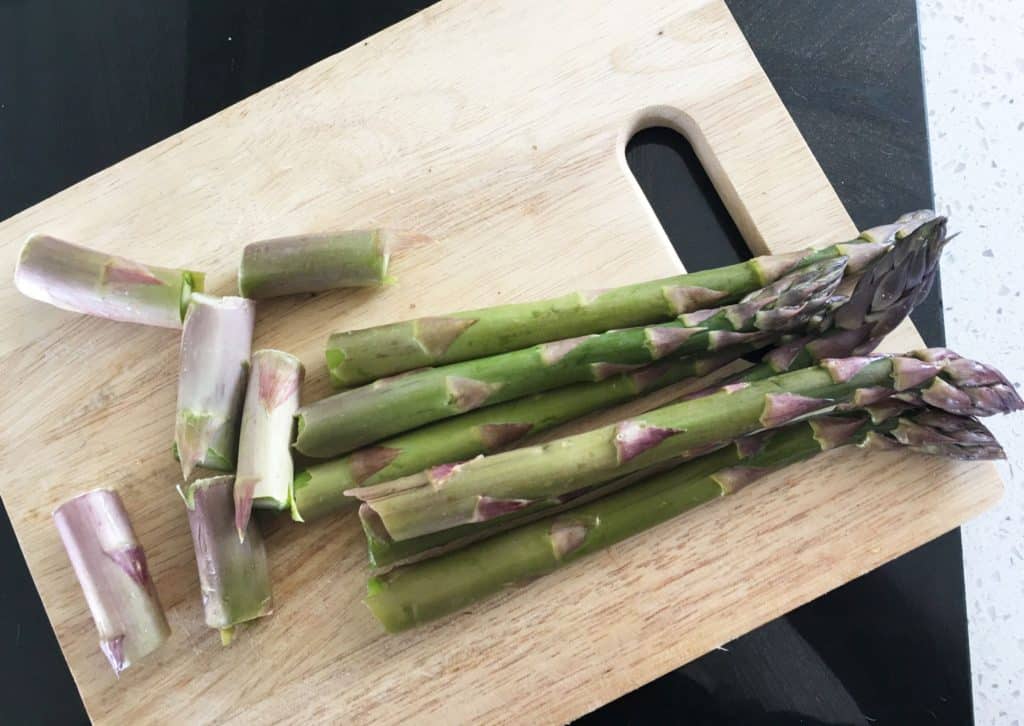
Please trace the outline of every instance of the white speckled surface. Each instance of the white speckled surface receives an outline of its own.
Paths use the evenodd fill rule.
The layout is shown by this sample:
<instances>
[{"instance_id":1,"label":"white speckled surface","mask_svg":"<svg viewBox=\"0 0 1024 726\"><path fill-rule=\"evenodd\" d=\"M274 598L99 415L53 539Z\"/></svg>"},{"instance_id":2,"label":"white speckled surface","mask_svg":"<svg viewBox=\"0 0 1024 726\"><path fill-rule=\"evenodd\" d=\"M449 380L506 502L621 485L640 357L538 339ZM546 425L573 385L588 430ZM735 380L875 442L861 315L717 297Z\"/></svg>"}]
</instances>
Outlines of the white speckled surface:
<instances>
[{"instance_id":1,"label":"white speckled surface","mask_svg":"<svg viewBox=\"0 0 1024 726\"><path fill-rule=\"evenodd\" d=\"M942 267L948 347L998 365L1019 388L1024 381L1024 104L1024 3L1020 0L918 0L935 190L938 209L949 215L952 229L963 232L947 250ZM1007 487L1002 505L964 527L964 552L976 723L985 726L1024 725L1024 491L1024 414L989 421L1010 456L1001 468Z\"/></svg>"}]
</instances>

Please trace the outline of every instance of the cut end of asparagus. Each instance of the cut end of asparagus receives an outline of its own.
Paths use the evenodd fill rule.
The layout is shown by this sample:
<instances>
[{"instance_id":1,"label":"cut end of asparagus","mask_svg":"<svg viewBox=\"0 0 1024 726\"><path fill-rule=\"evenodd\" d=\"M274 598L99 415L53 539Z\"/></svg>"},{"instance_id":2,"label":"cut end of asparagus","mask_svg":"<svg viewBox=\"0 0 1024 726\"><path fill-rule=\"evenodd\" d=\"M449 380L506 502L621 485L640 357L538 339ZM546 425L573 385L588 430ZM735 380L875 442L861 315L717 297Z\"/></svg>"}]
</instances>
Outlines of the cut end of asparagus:
<instances>
[{"instance_id":1,"label":"cut end of asparagus","mask_svg":"<svg viewBox=\"0 0 1024 726\"><path fill-rule=\"evenodd\" d=\"M119 496L113 490L99 489L80 495L64 503L54 511L53 518L85 597L100 637L100 647L116 675L161 645L169 636L170 630L150 576L145 555L136 537Z\"/></svg>"},{"instance_id":2,"label":"cut end of asparagus","mask_svg":"<svg viewBox=\"0 0 1024 726\"><path fill-rule=\"evenodd\" d=\"M264 349L253 353L250 375L241 420L234 498L239 537L243 538L253 507L283 509L288 507L294 472L290 447L294 415L299 405L299 390L304 374L302 363L294 356L278 350Z\"/></svg>"},{"instance_id":3,"label":"cut end of asparagus","mask_svg":"<svg viewBox=\"0 0 1024 726\"><path fill-rule=\"evenodd\" d=\"M187 480L197 466L227 471L235 469L241 409L245 395L255 313L254 304L249 300L233 297L219 297L193 293L182 333L175 432L175 443L182 466L183 477Z\"/></svg>"},{"instance_id":4,"label":"cut end of asparagus","mask_svg":"<svg viewBox=\"0 0 1024 726\"><path fill-rule=\"evenodd\" d=\"M376 229L291 236L251 243L244 248L238 272L238 285L241 296L257 299L299 293L314 293L336 288L381 286L389 281L387 273L390 259L394 252L429 243L430 238L419 233Z\"/></svg>"},{"instance_id":5,"label":"cut end of asparagus","mask_svg":"<svg viewBox=\"0 0 1024 726\"><path fill-rule=\"evenodd\" d=\"M234 476L219 476L197 481L179 490L186 505L195 551L207 626L219 630L229 629L241 623L268 615L273 611L268 567L263 541L255 522L249 520L242 542L237 531L233 495Z\"/></svg>"},{"instance_id":6,"label":"cut end of asparagus","mask_svg":"<svg viewBox=\"0 0 1024 726\"><path fill-rule=\"evenodd\" d=\"M152 266L71 243L43 234L33 234L24 242L15 270L15 285L25 296L71 311L118 321L173 328L181 328L188 302L193 292L203 290L204 274L196 272Z\"/></svg>"}]
</instances>

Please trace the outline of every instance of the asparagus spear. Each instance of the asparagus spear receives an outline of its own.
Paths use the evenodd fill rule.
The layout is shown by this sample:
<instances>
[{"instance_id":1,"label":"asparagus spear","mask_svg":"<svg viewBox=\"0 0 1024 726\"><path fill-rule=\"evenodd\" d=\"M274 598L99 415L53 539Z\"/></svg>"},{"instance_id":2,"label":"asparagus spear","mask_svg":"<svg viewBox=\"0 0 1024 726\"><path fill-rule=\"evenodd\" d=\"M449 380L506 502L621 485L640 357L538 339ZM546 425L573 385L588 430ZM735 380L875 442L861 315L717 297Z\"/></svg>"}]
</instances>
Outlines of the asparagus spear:
<instances>
[{"instance_id":1,"label":"asparagus spear","mask_svg":"<svg viewBox=\"0 0 1024 726\"><path fill-rule=\"evenodd\" d=\"M353 505L356 501L344 495L345 490L359 486L367 486L421 471L433 465L470 458L481 453L492 453L518 441L594 411L615 405L694 376L709 376L738 357L743 349L735 348L721 353L678 359L669 359L597 382L577 384L492 406L431 424L378 443L335 460L312 465L295 477L291 493L292 518L298 521L307 521Z\"/></svg>"},{"instance_id":2,"label":"asparagus spear","mask_svg":"<svg viewBox=\"0 0 1024 726\"><path fill-rule=\"evenodd\" d=\"M404 540L461 525L502 516L539 501L604 482L712 443L731 440L764 428L774 428L813 414L821 414L849 401L860 407L894 395L918 397L928 404L954 413L966 415L997 410L1015 410L1024 405L1010 384L996 370L945 352L930 350L894 357L828 359L815 366L751 383L733 384L713 394L659 409L640 417L547 444L435 467L419 474L347 492L370 505L361 509L362 518L376 517L394 540Z\"/></svg>"},{"instance_id":3,"label":"asparagus spear","mask_svg":"<svg viewBox=\"0 0 1024 726\"><path fill-rule=\"evenodd\" d=\"M1001 458L1003 454L997 442L980 423L968 418L944 415L938 423L929 411L876 425L865 415L825 417L795 424L748 439L566 512L511 530L440 557L396 569L368 581L366 604L388 632L397 632L452 613L508 587L547 574L579 558L630 537L711 500L733 493L771 471L812 457L826 449L866 441L872 447L899 447L957 458Z\"/></svg>"},{"instance_id":4,"label":"asparagus spear","mask_svg":"<svg viewBox=\"0 0 1024 726\"><path fill-rule=\"evenodd\" d=\"M711 444L703 450L685 452L679 457L608 482L547 500L539 501L502 517L464 525L396 542L371 512L363 520L370 564L380 571L438 556L518 526L571 509L691 460L717 450L730 444ZM922 452L962 459L982 459L1001 458L1001 450L985 448L986 438L973 436L973 424L969 419L935 409L889 399L880 403L865 407L864 412L876 425L913 411L915 419L928 426L926 432L905 417L887 435L894 436L904 445L913 445ZM869 433L862 445L867 448L897 448L885 437ZM760 433L745 438L755 442ZM947 432L946 439L939 436L939 432ZM747 441L743 446L750 448L751 444Z\"/></svg>"},{"instance_id":5,"label":"asparagus spear","mask_svg":"<svg viewBox=\"0 0 1024 726\"><path fill-rule=\"evenodd\" d=\"M117 675L160 646L169 636L170 630L148 570L145 554L136 537L119 495L114 490L98 489L77 496L59 506L53 513L54 521L82 589L100 637L100 647Z\"/></svg>"},{"instance_id":6,"label":"asparagus spear","mask_svg":"<svg viewBox=\"0 0 1024 726\"><path fill-rule=\"evenodd\" d=\"M823 358L866 354L872 351L928 294L938 273L941 254L949 239L946 235L946 218L938 217L925 222L900 239L882 255L870 263L858 279L847 301L827 316L816 336L799 338L781 345L767 355L762 363L741 375L738 380L748 381L759 380L775 374L808 366Z\"/></svg>"},{"instance_id":7,"label":"asparagus spear","mask_svg":"<svg viewBox=\"0 0 1024 726\"><path fill-rule=\"evenodd\" d=\"M390 254L395 248L422 236L382 229L370 229L321 234L300 235L251 243L244 248L238 275L239 294L245 297L257 299L304 292L316 292L335 288L377 286L385 283Z\"/></svg>"},{"instance_id":8,"label":"asparagus spear","mask_svg":"<svg viewBox=\"0 0 1024 726\"><path fill-rule=\"evenodd\" d=\"M226 471L234 469L240 414L245 392L254 322L254 303L243 298L195 294L190 302L182 334L175 436L175 447L182 466L183 478L187 481L196 465Z\"/></svg>"},{"instance_id":9,"label":"asparagus spear","mask_svg":"<svg viewBox=\"0 0 1024 726\"><path fill-rule=\"evenodd\" d=\"M900 218L896 223L864 231L858 239L817 250L788 255L763 256L736 265L594 292L576 292L559 298L480 309L331 334L325 355L333 384L339 387L349 387L417 368L457 362L526 348L535 344L621 328L646 325L689 312L738 300L741 296L773 282L799 266L842 256L850 257L850 273L860 269L883 250L905 227L917 225L926 212L914 212Z\"/></svg>"},{"instance_id":10,"label":"asparagus spear","mask_svg":"<svg viewBox=\"0 0 1024 726\"><path fill-rule=\"evenodd\" d=\"M22 294L63 309L119 321L173 328L181 328L191 293L203 291L204 273L151 266L60 240L48 235L36 234L29 237L22 248L15 272L15 284Z\"/></svg>"},{"instance_id":11,"label":"asparagus spear","mask_svg":"<svg viewBox=\"0 0 1024 726\"><path fill-rule=\"evenodd\" d=\"M237 533L232 492L234 480L232 476L223 475L191 482L184 490L180 484L178 490L185 502L196 556L206 624L220 631L222 643L227 646L233 638L235 626L273 613L269 573L263 540L254 521L248 523L243 542Z\"/></svg>"},{"instance_id":12,"label":"asparagus spear","mask_svg":"<svg viewBox=\"0 0 1024 726\"><path fill-rule=\"evenodd\" d=\"M362 510L365 516L362 520L370 565L379 572L444 554L497 534L579 506L671 469L686 461L690 461L729 445L729 443L716 443L612 480L545 500L536 501L521 509L497 518L467 524L396 542L370 510Z\"/></svg>"},{"instance_id":13,"label":"asparagus spear","mask_svg":"<svg viewBox=\"0 0 1024 726\"><path fill-rule=\"evenodd\" d=\"M345 453L403 431L479 408L572 383L597 379L670 356L715 351L738 345L763 344L779 331L796 329L825 308L842 277L847 258L841 257L807 265L731 305L681 316L676 322L622 330L548 343L521 350L417 372L343 392L299 409L296 448L307 456L326 457Z\"/></svg>"},{"instance_id":14,"label":"asparagus spear","mask_svg":"<svg viewBox=\"0 0 1024 726\"><path fill-rule=\"evenodd\" d=\"M282 351L267 349L253 352L251 369L242 416L234 490L236 521L239 538L243 540L253 507L282 510L288 506L293 474L293 465L290 448L294 414L299 404L299 390L304 374L303 364L295 357Z\"/></svg>"}]
</instances>

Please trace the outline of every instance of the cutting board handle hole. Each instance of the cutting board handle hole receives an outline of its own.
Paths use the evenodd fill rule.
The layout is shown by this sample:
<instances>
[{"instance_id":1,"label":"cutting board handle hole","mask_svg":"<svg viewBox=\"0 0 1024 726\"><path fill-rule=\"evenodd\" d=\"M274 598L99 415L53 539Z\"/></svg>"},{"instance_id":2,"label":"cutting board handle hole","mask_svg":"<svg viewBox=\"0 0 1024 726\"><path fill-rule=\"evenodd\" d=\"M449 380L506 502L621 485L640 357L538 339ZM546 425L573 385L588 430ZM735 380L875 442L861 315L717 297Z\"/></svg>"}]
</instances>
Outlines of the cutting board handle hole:
<instances>
[{"instance_id":1,"label":"cutting board handle hole","mask_svg":"<svg viewBox=\"0 0 1024 726\"><path fill-rule=\"evenodd\" d=\"M737 226L722 200L690 141L678 130L665 125L644 127L633 133L625 145L625 158L630 171L687 271L692 272L730 264L748 259L752 256Z\"/></svg>"}]
</instances>

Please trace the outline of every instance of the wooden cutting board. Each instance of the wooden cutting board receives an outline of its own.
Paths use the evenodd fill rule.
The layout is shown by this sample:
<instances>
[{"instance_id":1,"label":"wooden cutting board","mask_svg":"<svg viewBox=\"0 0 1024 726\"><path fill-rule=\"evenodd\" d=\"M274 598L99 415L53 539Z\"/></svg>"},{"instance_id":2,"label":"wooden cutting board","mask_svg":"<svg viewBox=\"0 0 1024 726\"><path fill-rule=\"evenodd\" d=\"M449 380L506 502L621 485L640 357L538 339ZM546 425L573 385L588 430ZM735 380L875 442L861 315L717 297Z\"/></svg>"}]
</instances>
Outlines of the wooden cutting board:
<instances>
[{"instance_id":1,"label":"wooden cutting board","mask_svg":"<svg viewBox=\"0 0 1024 726\"><path fill-rule=\"evenodd\" d=\"M240 248L252 239L337 227L387 226L423 230L439 240L395 261L399 284L380 292L341 292L260 303L256 344L295 351L311 370L306 401L328 392L321 348L330 330L665 276L682 268L624 162L624 144L637 129L659 123L687 134L754 252L781 252L850 237L853 226L722 2L715 0L657 0L468 2L448 0L338 54L0 224L0 358L4 375L0 490L52 623L92 718L101 723L560 722L580 715L954 527L997 501L1002 488L993 468L909 456L841 452L784 473L463 614L401 636L385 636L360 603L366 573L360 532L353 516L303 526L282 521L269 536L277 609L274 617L246 630L230 649L204 626L185 510L175 491L179 470L170 456L178 339L173 331L128 326L65 313L19 296L10 281L18 246L35 229L156 264L208 270L211 292L233 294ZM118 488L134 521L175 633L163 649L116 681L96 644L96 634L49 515L59 501L96 485ZM908 326L890 349L920 344Z\"/></svg>"}]
</instances>

